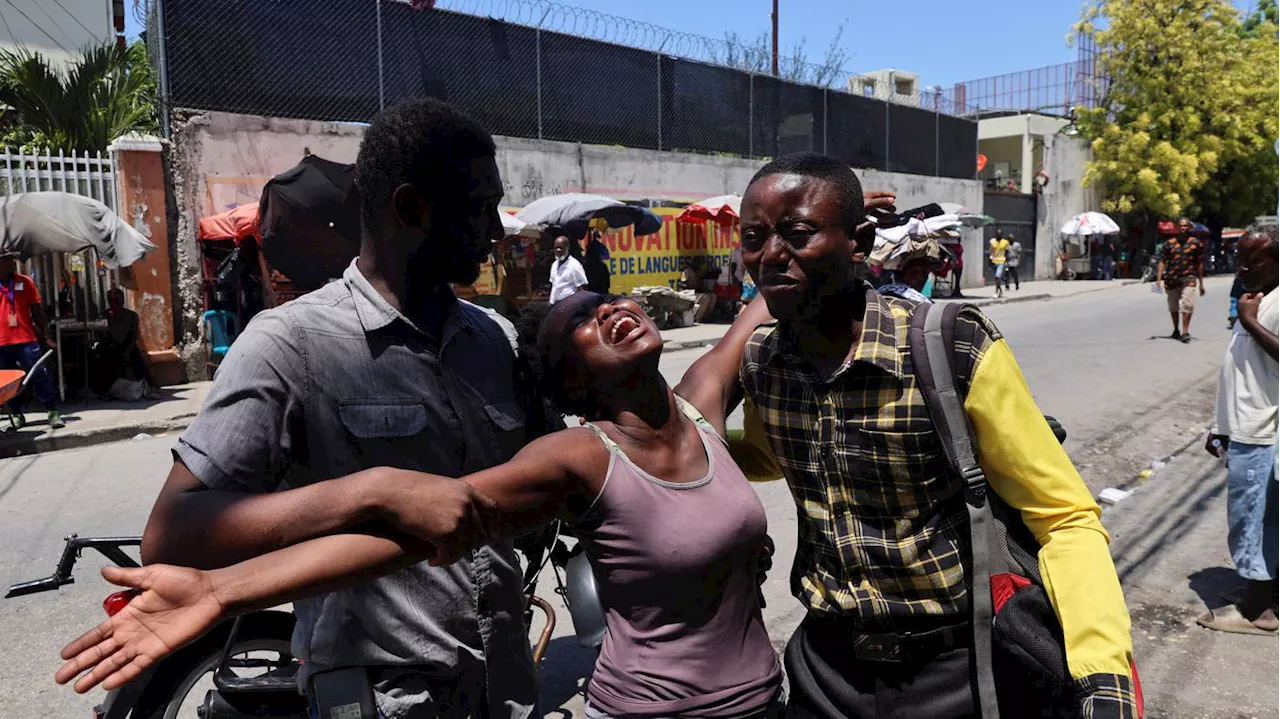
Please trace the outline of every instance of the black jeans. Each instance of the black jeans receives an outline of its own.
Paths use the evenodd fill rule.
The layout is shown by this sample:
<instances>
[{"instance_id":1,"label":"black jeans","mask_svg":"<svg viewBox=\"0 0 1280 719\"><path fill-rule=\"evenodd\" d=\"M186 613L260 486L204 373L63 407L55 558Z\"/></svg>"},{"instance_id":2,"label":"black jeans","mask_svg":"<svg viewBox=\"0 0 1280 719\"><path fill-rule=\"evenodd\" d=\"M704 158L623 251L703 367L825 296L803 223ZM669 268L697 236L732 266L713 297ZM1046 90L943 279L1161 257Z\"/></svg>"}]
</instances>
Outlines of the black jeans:
<instances>
[{"instance_id":1,"label":"black jeans","mask_svg":"<svg viewBox=\"0 0 1280 719\"><path fill-rule=\"evenodd\" d=\"M788 716L807 719L959 719L979 716L971 677L971 652L967 646L953 648L928 657L916 657L897 663L859 661L852 656L850 639L831 630L831 625L807 618L796 631L787 646L784 657L785 669L790 681Z\"/></svg>"},{"instance_id":2,"label":"black jeans","mask_svg":"<svg viewBox=\"0 0 1280 719\"><path fill-rule=\"evenodd\" d=\"M1012 265L1007 265L1006 267L1004 280L1005 288L1008 289L1010 281L1012 281L1015 289L1020 289L1020 282L1018 273L1019 267Z\"/></svg>"}]
</instances>

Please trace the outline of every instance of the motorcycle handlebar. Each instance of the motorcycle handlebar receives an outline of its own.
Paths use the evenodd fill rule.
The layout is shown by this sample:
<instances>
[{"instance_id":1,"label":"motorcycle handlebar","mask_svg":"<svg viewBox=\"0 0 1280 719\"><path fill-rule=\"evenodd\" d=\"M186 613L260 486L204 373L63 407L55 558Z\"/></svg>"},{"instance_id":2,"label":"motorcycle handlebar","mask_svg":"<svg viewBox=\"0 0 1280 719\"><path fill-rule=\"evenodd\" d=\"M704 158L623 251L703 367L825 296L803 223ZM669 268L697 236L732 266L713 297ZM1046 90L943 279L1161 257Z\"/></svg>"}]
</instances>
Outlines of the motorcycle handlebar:
<instances>
[{"instance_id":1,"label":"motorcycle handlebar","mask_svg":"<svg viewBox=\"0 0 1280 719\"><path fill-rule=\"evenodd\" d=\"M9 598L27 595L57 589L64 584L73 583L75 579L69 578L65 581L60 581L56 576L51 576L46 578L13 584L6 593L5 598Z\"/></svg>"},{"instance_id":2,"label":"motorcycle handlebar","mask_svg":"<svg viewBox=\"0 0 1280 719\"><path fill-rule=\"evenodd\" d=\"M65 545L53 575L43 578L15 584L10 587L4 598L9 598L58 589L64 585L74 583L72 571L84 548L93 549L117 565L123 567L136 567L141 566L120 548L130 546L140 546L141 537L109 537L81 538L73 534L65 538Z\"/></svg>"}]
</instances>

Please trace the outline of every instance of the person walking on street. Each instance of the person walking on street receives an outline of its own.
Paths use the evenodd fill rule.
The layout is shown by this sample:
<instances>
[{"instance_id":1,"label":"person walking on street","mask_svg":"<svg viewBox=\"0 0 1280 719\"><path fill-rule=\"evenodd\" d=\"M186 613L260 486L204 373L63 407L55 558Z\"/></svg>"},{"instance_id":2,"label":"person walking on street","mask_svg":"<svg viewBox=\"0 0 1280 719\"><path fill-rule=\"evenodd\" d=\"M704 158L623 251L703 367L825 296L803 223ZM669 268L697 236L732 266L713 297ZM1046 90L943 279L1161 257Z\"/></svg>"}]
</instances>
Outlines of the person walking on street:
<instances>
[{"instance_id":1,"label":"person walking on street","mask_svg":"<svg viewBox=\"0 0 1280 719\"><path fill-rule=\"evenodd\" d=\"M1234 329L1238 319L1238 303L1239 299L1244 293L1243 281L1238 268L1230 291L1230 296L1228 314L1228 322L1227 326L1229 330Z\"/></svg>"},{"instance_id":2,"label":"person walking on street","mask_svg":"<svg viewBox=\"0 0 1280 719\"><path fill-rule=\"evenodd\" d=\"M1005 289L1008 290L1010 280L1012 280L1015 290L1020 290L1019 268L1024 246L1012 235L1007 238L1011 243L1006 253Z\"/></svg>"},{"instance_id":3,"label":"person walking on street","mask_svg":"<svg viewBox=\"0 0 1280 719\"><path fill-rule=\"evenodd\" d=\"M551 292L549 298L549 304L553 305L588 286L588 279L582 264L571 252L573 241L563 234L554 239L553 248L553 253L555 257L550 269Z\"/></svg>"},{"instance_id":4,"label":"person walking on street","mask_svg":"<svg viewBox=\"0 0 1280 719\"><path fill-rule=\"evenodd\" d=\"M597 294L608 294L611 283L611 277L609 268L610 254L607 246L602 240L599 232L593 230L588 233L588 242L582 263L588 282L586 289Z\"/></svg>"},{"instance_id":5,"label":"person walking on street","mask_svg":"<svg viewBox=\"0 0 1280 719\"><path fill-rule=\"evenodd\" d=\"M517 382L516 356L502 327L487 312L458 300L449 286L473 284L493 244L504 236L497 207L504 193L489 132L445 103L424 99L389 108L376 116L364 133L355 166L361 203L361 249L340 280L253 318L223 361L201 411L176 444L173 466L149 518L141 545L142 560L213 570L356 524L369 514L372 496L334 502L327 481L384 466L420 472L416 480L433 485L439 494L432 508L448 536L469 518L489 502L456 477L507 462L531 437L552 428ZM313 699L334 668L363 667L380 712L390 717L466 717L527 719L535 704L534 667L524 624L521 571L511 542L498 539L466 554L452 566L407 565L393 573L297 602L293 652L303 663L298 687L312 699L313 715L331 715Z\"/></svg>"},{"instance_id":6,"label":"person walking on street","mask_svg":"<svg viewBox=\"0 0 1280 719\"><path fill-rule=\"evenodd\" d=\"M1118 249L1114 240L1111 236L1104 236L1100 243L1102 257L1101 262L1101 275L1100 279L1107 281L1113 280Z\"/></svg>"},{"instance_id":7,"label":"person walking on street","mask_svg":"<svg viewBox=\"0 0 1280 719\"><path fill-rule=\"evenodd\" d=\"M786 647L784 664L790 681L789 710L801 718L976 717L969 577L971 568L963 487L949 467L906 348L914 304L878 294L855 276L855 248L868 250L875 237L860 230L864 216L861 185L846 163L806 153L781 157L760 170L748 186L741 209L744 260L777 323L753 332L743 359L740 379L755 405L798 508L799 537L791 587L809 612ZM1039 561L1054 614L1060 619L1067 667L1074 684L1056 716L1137 717L1129 618L1096 502L1041 414L1005 341L989 319L970 307L955 325L955 347L963 348L956 383L976 439L979 461L992 490L1017 510L1040 545ZM1009 681L1003 686L1030 716L1045 694L1029 682Z\"/></svg>"},{"instance_id":8,"label":"person walking on street","mask_svg":"<svg viewBox=\"0 0 1280 719\"><path fill-rule=\"evenodd\" d=\"M49 319L44 309L39 289L31 277L17 272L17 253L8 253L0 257L0 335L0 365L5 369L14 369L30 372L46 351L55 347L55 342L48 337ZM35 368L35 375L31 382L37 398L45 408L49 427L53 429L64 428L65 424L57 407L57 394L52 374L47 361ZM10 401L8 409L10 426L6 431L14 431L24 428L26 423L23 392Z\"/></svg>"},{"instance_id":9,"label":"person walking on street","mask_svg":"<svg viewBox=\"0 0 1280 719\"><path fill-rule=\"evenodd\" d=\"M1170 338L1189 343L1191 338L1189 328L1196 301L1197 293L1201 296L1205 295L1203 246L1199 239L1191 235L1192 223L1185 217L1179 220L1179 234L1165 242L1159 251L1159 261L1157 267L1156 286L1165 289L1170 314L1174 327Z\"/></svg>"},{"instance_id":10,"label":"person walking on street","mask_svg":"<svg viewBox=\"0 0 1280 719\"><path fill-rule=\"evenodd\" d=\"M1197 620L1203 626L1220 631L1274 634L1280 626L1276 616L1277 570L1277 433L1280 378L1276 360L1280 359L1280 294L1276 290L1280 280L1275 226L1248 233L1238 244L1239 274L1246 293L1238 302L1238 316L1219 379L1216 407L1206 449L1212 455L1227 458L1228 544L1237 574L1247 583L1242 594L1228 597L1233 605L1213 610Z\"/></svg>"},{"instance_id":11,"label":"person walking on street","mask_svg":"<svg viewBox=\"0 0 1280 719\"><path fill-rule=\"evenodd\" d=\"M1003 238L999 232L990 242L990 260L994 267L995 279L995 297L1002 297L1005 283L1005 275L1007 268L1007 254L1010 244L1008 240Z\"/></svg>"}]
</instances>

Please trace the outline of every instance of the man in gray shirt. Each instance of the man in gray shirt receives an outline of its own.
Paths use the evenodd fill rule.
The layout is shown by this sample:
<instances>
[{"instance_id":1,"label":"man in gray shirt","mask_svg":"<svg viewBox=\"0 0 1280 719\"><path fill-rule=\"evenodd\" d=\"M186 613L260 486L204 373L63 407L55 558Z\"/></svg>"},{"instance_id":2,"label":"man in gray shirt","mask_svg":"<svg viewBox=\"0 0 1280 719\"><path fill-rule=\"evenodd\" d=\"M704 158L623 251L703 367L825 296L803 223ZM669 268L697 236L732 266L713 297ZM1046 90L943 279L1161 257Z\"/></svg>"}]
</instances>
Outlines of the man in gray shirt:
<instances>
[{"instance_id":1,"label":"man in gray shirt","mask_svg":"<svg viewBox=\"0 0 1280 719\"><path fill-rule=\"evenodd\" d=\"M143 559L211 569L369 520L395 498L360 497L360 501L334 501L338 484L323 481L385 466L456 477L505 462L530 438L516 383L516 359L502 328L488 313L456 299L448 283L472 283L493 242L503 235L497 207L503 193L491 137L477 123L440 102L422 100L387 110L376 118L364 134L356 166L362 209L361 252L339 281L256 317L232 347L197 418L179 440L171 472L152 512L142 544ZM444 568L418 564L363 584L296 603L295 654L304 660L302 688L319 669L366 666L380 711L388 717L528 717L535 701L534 672L523 619L520 569L510 542L495 542ZM485 501L460 482L444 481L450 487L439 508L441 537L458 528L455 519Z\"/></svg>"}]
</instances>

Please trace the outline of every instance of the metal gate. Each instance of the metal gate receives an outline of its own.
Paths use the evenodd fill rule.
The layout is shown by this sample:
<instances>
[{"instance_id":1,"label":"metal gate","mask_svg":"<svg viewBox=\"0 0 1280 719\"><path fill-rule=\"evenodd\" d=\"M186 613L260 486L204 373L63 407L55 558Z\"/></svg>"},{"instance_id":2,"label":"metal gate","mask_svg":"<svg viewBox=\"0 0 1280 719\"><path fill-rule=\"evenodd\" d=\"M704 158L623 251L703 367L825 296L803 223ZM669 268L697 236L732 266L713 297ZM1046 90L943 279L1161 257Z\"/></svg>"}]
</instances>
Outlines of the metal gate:
<instances>
[{"instance_id":1,"label":"metal gate","mask_svg":"<svg viewBox=\"0 0 1280 719\"><path fill-rule=\"evenodd\" d=\"M984 228L983 260L984 266L984 284L994 284L994 268L989 259L989 242L1000 232L1006 239L1011 235L1021 243L1023 249L1019 267L1021 280L1034 280L1035 256L1036 201L1035 195L1003 192L984 192L984 213L995 219L995 223Z\"/></svg>"}]
</instances>

